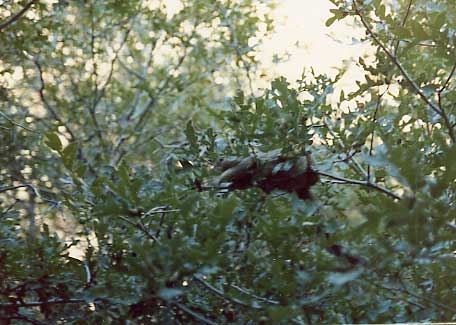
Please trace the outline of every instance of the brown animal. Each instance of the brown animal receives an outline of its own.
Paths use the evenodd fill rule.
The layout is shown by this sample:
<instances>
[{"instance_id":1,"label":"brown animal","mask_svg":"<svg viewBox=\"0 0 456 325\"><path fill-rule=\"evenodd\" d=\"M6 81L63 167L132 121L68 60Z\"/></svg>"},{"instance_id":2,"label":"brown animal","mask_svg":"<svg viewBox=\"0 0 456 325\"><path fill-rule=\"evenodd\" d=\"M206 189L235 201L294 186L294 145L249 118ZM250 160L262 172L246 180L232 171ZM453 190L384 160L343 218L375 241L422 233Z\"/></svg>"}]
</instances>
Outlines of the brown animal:
<instances>
[{"instance_id":1,"label":"brown animal","mask_svg":"<svg viewBox=\"0 0 456 325\"><path fill-rule=\"evenodd\" d=\"M295 192L300 198L305 200L311 198L310 188L318 182L319 178L318 173L311 168L310 160L310 156L296 158L290 157L285 157L280 154L280 150L275 150L270 152L253 155L242 159L230 160L223 160L216 166L222 171L221 175L212 180L211 185L214 186L225 187L229 190L241 190L253 187L261 188L265 193L269 193L276 189L285 191L290 193Z\"/></svg>"}]
</instances>

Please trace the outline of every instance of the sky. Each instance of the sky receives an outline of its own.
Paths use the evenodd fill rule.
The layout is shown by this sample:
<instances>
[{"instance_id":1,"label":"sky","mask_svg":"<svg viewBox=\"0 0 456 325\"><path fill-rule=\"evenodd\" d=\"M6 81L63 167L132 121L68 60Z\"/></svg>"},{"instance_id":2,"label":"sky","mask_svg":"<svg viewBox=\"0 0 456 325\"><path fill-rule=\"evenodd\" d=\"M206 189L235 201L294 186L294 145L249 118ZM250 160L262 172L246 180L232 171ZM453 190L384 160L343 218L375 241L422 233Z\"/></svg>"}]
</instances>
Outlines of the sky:
<instances>
[{"instance_id":1,"label":"sky","mask_svg":"<svg viewBox=\"0 0 456 325\"><path fill-rule=\"evenodd\" d=\"M277 23L277 28L273 36L262 45L260 57L269 58L275 53L283 54L287 50L291 55L287 62L283 62L272 68L276 75L282 75L293 81L300 77L304 68L313 67L318 73L327 73L333 75L338 71L334 68L343 66L344 62L352 58L357 58L370 52L369 45L355 41L364 33L360 28L356 27L349 21L350 25L343 21L334 23L330 28L325 26L325 21L333 15L328 11L334 7L329 0L280 0L279 5L275 13L275 19ZM353 64L351 64L347 74L342 83L345 88L353 88L356 80L362 78L362 71ZM294 45L298 42L299 46Z\"/></svg>"},{"instance_id":2,"label":"sky","mask_svg":"<svg viewBox=\"0 0 456 325\"><path fill-rule=\"evenodd\" d=\"M355 26L348 18L333 24L329 28L325 26L326 20L332 16L329 10L336 7L328 0L276 0L278 7L274 12L274 19L276 26L276 30L270 39L264 41L259 48L260 52L259 57L262 62L270 62L274 54L281 56L287 52L290 54L289 59L274 66L267 66L268 70L272 71L273 76L285 76L290 81L294 81L302 75L303 69L313 67L316 72L334 75L338 72L334 67L342 67L345 61L362 56L372 51L368 45L355 41L363 35L363 30ZM339 84L342 88L353 89L356 84L355 81L363 77L362 70L351 64L347 74ZM180 0L165 0L170 16L181 9Z\"/></svg>"}]
</instances>

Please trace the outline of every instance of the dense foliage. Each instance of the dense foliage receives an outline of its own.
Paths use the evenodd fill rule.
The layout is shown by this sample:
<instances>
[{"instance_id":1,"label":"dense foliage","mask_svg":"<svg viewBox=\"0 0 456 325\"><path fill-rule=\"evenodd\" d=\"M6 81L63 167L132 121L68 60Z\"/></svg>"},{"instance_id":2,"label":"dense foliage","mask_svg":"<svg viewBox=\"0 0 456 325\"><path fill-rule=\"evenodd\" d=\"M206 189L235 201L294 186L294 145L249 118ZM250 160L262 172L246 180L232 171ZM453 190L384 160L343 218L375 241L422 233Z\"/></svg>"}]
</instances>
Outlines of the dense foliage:
<instances>
[{"instance_id":1,"label":"dense foliage","mask_svg":"<svg viewBox=\"0 0 456 325\"><path fill-rule=\"evenodd\" d=\"M452 0L330 0L334 5L327 26L349 18L366 31L364 39L376 49L375 55L358 59L366 77L353 92L339 91L338 82L344 73L343 68L334 79L307 69L294 85L283 78L274 79L266 90L255 91L255 81L261 74L255 46L274 29L269 13L275 6L267 0L182 0L174 10L166 7L167 1L7 1L0 5L0 44L0 84L0 236L0 319L2 323L63 324L110 323L375 323L456 320L455 231L456 161L456 84L456 8Z\"/></svg>"}]
</instances>

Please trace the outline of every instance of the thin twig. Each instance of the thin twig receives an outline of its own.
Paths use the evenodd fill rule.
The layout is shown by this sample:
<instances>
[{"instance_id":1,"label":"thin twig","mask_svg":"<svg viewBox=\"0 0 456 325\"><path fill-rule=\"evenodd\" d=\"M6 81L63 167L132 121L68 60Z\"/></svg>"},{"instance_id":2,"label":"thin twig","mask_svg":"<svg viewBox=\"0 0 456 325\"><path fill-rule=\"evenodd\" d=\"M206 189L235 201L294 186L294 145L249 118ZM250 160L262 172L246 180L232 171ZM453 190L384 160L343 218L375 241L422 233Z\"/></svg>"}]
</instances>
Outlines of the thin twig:
<instances>
[{"instance_id":1,"label":"thin twig","mask_svg":"<svg viewBox=\"0 0 456 325\"><path fill-rule=\"evenodd\" d=\"M263 309L263 307L255 305L252 305L245 302L236 298L231 297L225 294L225 293L213 286L209 283L198 276L194 275L196 276L193 276L193 279L201 284L209 290L219 296L228 301L244 307L251 308L259 310Z\"/></svg>"},{"instance_id":2,"label":"thin twig","mask_svg":"<svg viewBox=\"0 0 456 325\"><path fill-rule=\"evenodd\" d=\"M253 89L253 83L250 72L250 63L246 62L243 54L240 50L240 46L236 31L235 30L229 20L227 16L226 12L224 12L224 18L226 26L227 26L231 33L233 46L235 50L238 59L243 63L246 74L247 79L250 92L252 96L254 92Z\"/></svg>"},{"instance_id":3,"label":"thin twig","mask_svg":"<svg viewBox=\"0 0 456 325\"><path fill-rule=\"evenodd\" d=\"M21 321L36 325L46 325L47 323L42 322L35 319L30 318L18 312L17 312L14 314L15 315L8 318L10 320L14 319L21 320ZM0 320L2 319L0 316Z\"/></svg>"},{"instance_id":4,"label":"thin twig","mask_svg":"<svg viewBox=\"0 0 456 325\"><path fill-rule=\"evenodd\" d=\"M353 0L353 4L356 13L358 17L360 17L361 22L366 29L369 34L375 42L385 53L398 68L403 76L407 80L418 95L433 111L440 115L441 113L439 108L433 103L429 100L422 90L411 77L400 62L378 38L369 25L360 11L355 1Z\"/></svg>"},{"instance_id":5,"label":"thin twig","mask_svg":"<svg viewBox=\"0 0 456 325\"><path fill-rule=\"evenodd\" d=\"M377 116L380 106L383 95L388 91L389 87L389 84L387 88L382 94L378 94L376 106L372 120L372 128L371 135L369 152L369 156L371 157L373 153L373 146L374 142L375 130L377 120ZM372 165L368 164L367 171L367 178L369 182L371 179L371 166Z\"/></svg>"},{"instance_id":6,"label":"thin twig","mask_svg":"<svg viewBox=\"0 0 456 325\"><path fill-rule=\"evenodd\" d=\"M143 85L146 81L146 77L148 70L151 66L153 61L155 49L161 36L160 34L157 38L156 36L151 43L151 47L146 64L142 68L142 73L137 72L133 69L131 69L125 65L126 64L121 61L119 57L119 62L121 66L125 68L126 70L134 75L140 80ZM136 111L139 102L144 90L143 87L139 87L140 89L136 92L134 100L125 118L126 121L130 121ZM145 91L149 95L150 99L154 97L148 86ZM125 128L121 131L123 132Z\"/></svg>"},{"instance_id":7,"label":"thin twig","mask_svg":"<svg viewBox=\"0 0 456 325\"><path fill-rule=\"evenodd\" d=\"M362 181L363 180L358 180L350 179L343 177L331 174L321 171L315 171L319 174L323 176L331 178L342 182L346 184L350 184L364 186L372 188L389 196L394 199L399 200L403 199L402 198L393 192L375 183L368 180Z\"/></svg>"},{"instance_id":8,"label":"thin twig","mask_svg":"<svg viewBox=\"0 0 456 325\"><path fill-rule=\"evenodd\" d=\"M442 102L442 95L443 91L447 88L450 82L450 81L454 74L456 70L456 62L455 62L446 80L439 90L438 89L437 96L438 100L438 104L441 110L444 111L443 105ZM450 111L450 115L452 114L454 107L454 105ZM453 124L449 127L454 128L454 124Z\"/></svg>"},{"instance_id":9,"label":"thin twig","mask_svg":"<svg viewBox=\"0 0 456 325\"><path fill-rule=\"evenodd\" d=\"M97 119L96 114L96 107L98 103L98 70L96 61L95 46L96 37L95 32L95 20L93 8L93 1L90 4L90 17L91 21L90 28L90 41L91 57L92 65L93 69L91 77L93 85L93 90L92 101L91 105L86 106L95 129L95 134L98 138L102 146L104 146L104 140L101 128Z\"/></svg>"},{"instance_id":10,"label":"thin twig","mask_svg":"<svg viewBox=\"0 0 456 325\"><path fill-rule=\"evenodd\" d=\"M143 81L145 80L145 77L135 70L130 68L121 58L118 58L118 61L121 67L123 68L129 73L133 75L140 80Z\"/></svg>"},{"instance_id":11,"label":"thin twig","mask_svg":"<svg viewBox=\"0 0 456 325\"><path fill-rule=\"evenodd\" d=\"M0 110L0 115L6 119L9 122L13 125L21 128L25 130L36 134L40 134L40 132L33 130L21 124L16 122L8 116L2 112Z\"/></svg>"},{"instance_id":12,"label":"thin twig","mask_svg":"<svg viewBox=\"0 0 456 325\"><path fill-rule=\"evenodd\" d=\"M40 63L37 58L33 58L32 60L37 69L39 73L40 86L39 91L39 95L41 100L45 107L51 114L53 118L66 128L67 131L70 135L72 141L74 141L75 137L74 133L67 123L65 123L63 119L59 116L57 112L47 100L44 93L45 87L45 83L43 75L43 71Z\"/></svg>"},{"instance_id":13,"label":"thin twig","mask_svg":"<svg viewBox=\"0 0 456 325\"><path fill-rule=\"evenodd\" d=\"M86 303L86 301L82 299L53 299L55 300L28 302L6 303L0 303L0 307L37 307L46 305L63 304L71 304Z\"/></svg>"},{"instance_id":14,"label":"thin twig","mask_svg":"<svg viewBox=\"0 0 456 325\"><path fill-rule=\"evenodd\" d=\"M350 161L352 161L352 162L359 172L367 179L368 174L367 172L359 162L355 159L354 154L352 155L347 155ZM324 125L328 130L331 135L334 139L339 145L343 150L347 150L344 144L337 136L329 125L325 120L323 123Z\"/></svg>"},{"instance_id":15,"label":"thin twig","mask_svg":"<svg viewBox=\"0 0 456 325\"><path fill-rule=\"evenodd\" d=\"M159 239L153 234L149 232L141 222L134 222L123 216L119 216L120 218L134 227L140 230L149 238L161 245L161 243Z\"/></svg>"},{"instance_id":16,"label":"thin twig","mask_svg":"<svg viewBox=\"0 0 456 325\"><path fill-rule=\"evenodd\" d=\"M50 203L55 206L60 206L61 202L45 198L41 195L38 189L32 184L26 183L28 184L24 184L8 186L0 187L0 193L3 193L9 191L15 190L21 188L27 188L31 190L35 196L44 201Z\"/></svg>"},{"instance_id":17,"label":"thin twig","mask_svg":"<svg viewBox=\"0 0 456 325\"><path fill-rule=\"evenodd\" d=\"M115 51L114 49L114 55L110 63L110 70L107 78L105 82L98 91L99 91L98 97L96 92L96 95L95 93L94 109L95 109L97 105L103 97L106 91L107 86L108 86L112 79L113 74L115 65L119 58L119 54L125 45L132 30L134 26L137 17L141 12L141 8L140 8L139 8L135 15L130 18L131 22L130 26L128 28L125 32L124 36L119 46ZM141 7L141 3L140 6Z\"/></svg>"},{"instance_id":18,"label":"thin twig","mask_svg":"<svg viewBox=\"0 0 456 325\"><path fill-rule=\"evenodd\" d=\"M366 29L368 33L374 41L383 51L390 59L396 66L400 71L402 75L407 81L418 96L437 114L443 119L445 126L448 130L449 135L453 144L456 143L456 136L453 128L446 112L442 110L431 101L424 93L420 86L415 82L399 60L379 39L373 31L359 9L357 5L355 0L353 0L352 3L357 16L360 18L362 24Z\"/></svg>"},{"instance_id":19,"label":"thin twig","mask_svg":"<svg viewBox=\"0 0 456 325\"><path fill-rule=\"evenodd\" d=\"M414 0L409 0L409 1L401 26L404 27L406 23L407 19L409 16L411 8L413 1ZM398 37L395 47L394 52L394 56L397 56L397 54L401 40Z\"/></svg>"},{"instance_id":20,"label":"thin twig","mask_svg":"<svg viewBox=\"0 0 456 325\"><path fill-rule=\"evenodd\" d=\"M439 90L438 89L438 94L441 94L447 87L456 70L456 62L455 62L445 82Z\"/></svg>"},{"instance_id":21,"label":"thin twig","mask_svg":"<svg viewBox=\"0 0 456 325\"><path fill-rule=\"evenodd\" d=\"M38 1L39 0L32 0L23 7L20 11L15 14L11 16L11 18L6 21L2 23L0 23L0 31L11 25L17 21L24 15L26 11L30 9L32 5Z\"/></svg>"},{"instance_id":22,"label":"thin twig","mask_svg":"<svg viewBox=\"0 0 456 325\"><path fill-rule=\"evenodd\" d=\"M194 319L199 321L205 324L212 325L216 325L218 324L210 320L196 312L192 310L183 304L176 302L171 303L179 309L193 317Z\"/></svg>"},{"instance_id":23,"label":"thin twig","mask_svg":"<svg viewBox=\"0 0 456 325\"><path fill-rule=\"evenodd\" d=\"M117 151L121 149L121 147L125 142L127 140L134 136L134 134L140 133L142 130L153 105L155 104L155 98L151 97L148 102L143 112L141 113L132 129L133 131L127 135L123 135L123 139L122 140L117 147ZM158 90L156 94L157 98L158 97L162 96L167 93L164 91L168 85L172 78L172 74L169 73L167 77L163 82L161 86ZM183 54L179 59L174 69L179 69L182 64L187 56L188 52L186 47ZM118 157L117 162L121 161Z\"/></svg>"},{"instance_id":24,"label":"thin twig","mask_svg":"<svg viewBox=\"0 0 456 325\"><path fill-rule=\"evenodd\" d=\"M176 212L180 212L181 210L179 209L163 210L162 207L156 207L146 212L143 216L143 217L147 217L154 214L163 214Z\"/></svg>"},{"instance_id":25,"label":"thin twig","mask_svg":"<svg viewBox=\"0 0 456 325\"><path fill-rule=\"evenodd\" d=\"M245 289L233 284L231 284L231 287L246 295L259 301L273 305L278 305L281 304L277 301L262 297L252 293Z\"/></svg>"},{"instance_id":26,"label":"thin twig","mask_svg":"<svg viewBox=\"0 0 456 325\"><path fill-rule=\"evenodd\" d=\"M193 279L200 283L210 291L214 293L219 296L225 300L238 305L248 308L259 310L263 310L264 307L257 305L253 304L249 304L243 301L236 298L230 297L220 290L216 288L209 283L198 276L193 276ZM261 302L266 303L273 305L279 305L279 302L264 298L260 297L250 293L244 289L241 288L234 285L230 285L234 288L239 291L256 299L258 305L260 301ZM294 324L302 324L302 321L295 318L289 320Z\"/></svg>"},{"instance_id":27,"label":"thin twig","mask_svg":"<svg viewBox=\"0 0 456 325\"><path fill-rule=\"evenodd\" d=\"M442 102L442 95L443 91L447 88L450 82L450 81L454 74L456 70L456 62L455 62L446 80L437 93L438 105L442 112L445 112ZM448 118L448 123L446 123L446 127L449 129L450 135L453 130L455 126L455 124L451 124ZM450 116L453 112L454 106L453 106L449 114Z\"/></svg>"},{"instance_id":28,"label":"thin twig","mask_svg":"<svg viewBox=\"0 0 456 325\"><path fill-rule=\"evenodd\" d=\"M447 305L441 303L431 298L425 297L426 296L421 296L417 294L412 292L406 288L396 288L384 286L379 286L386 290L401 292L421 300L427 301L427 302L453 313L456 313L456 308L451 307Z\"/></svg>"},{"instance_id":29,"label":"thin twig","mask_svg":"<svg viewBox=\"0 0 456 325\"><path fill-rule=\"evenodd\" d=\"M387 287L380 285L376 283L372 282L373 283L368 283L376 287L384 290L387 291L390 296L387 297L390 299L391 299L405 302L409 304L417 307L422 309L426 309L426 306L425 306L421 304L410 300L404 297L400 296L394 296L398 294L396 292L392 292L390 291L394 291Z\"/></svg>"}]
</instances>

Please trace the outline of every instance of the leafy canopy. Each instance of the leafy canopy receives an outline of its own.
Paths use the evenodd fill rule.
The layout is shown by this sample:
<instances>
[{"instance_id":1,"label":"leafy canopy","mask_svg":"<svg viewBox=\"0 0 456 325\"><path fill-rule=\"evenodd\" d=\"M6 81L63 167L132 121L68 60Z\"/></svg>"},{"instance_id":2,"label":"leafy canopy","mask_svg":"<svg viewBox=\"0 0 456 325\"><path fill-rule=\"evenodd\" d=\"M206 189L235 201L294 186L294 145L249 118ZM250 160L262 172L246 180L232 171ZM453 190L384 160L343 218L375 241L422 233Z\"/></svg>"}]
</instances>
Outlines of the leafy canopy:
<instances>
[{"instance_id":1,"label":"leafy canopy","mask_svg":"<svg viewBox=\"0 0 456 325\"><path fill-rule=\"evenodd\" d=\"M357 64L365 70L365 77L352 92L340 91L338 82L344 73L343 68L334 79L307 69L295 84L282 77L272 80L268 89L253 91L261 69L256 54L256 45L274 29L270 14L274 4L266 0L181 1L176 11L166 7L166 1L8 1L0 12L0 44L9 44L0 48L0 197L0 320L7 323L206 323L365 323L455 321L455 249L456 137L455 43L456 9L452 0L330 0L334 5L326 26L351 18L367 32L362 40L376 48L374 57L359 57ZM320 181L304 187L312 193L312 198L286 186L281 181L295 182L304 162ZM244 178L220 177L236 166ZM258 181L271 180L268 189Z\"/></svg>"}]
</instances>

